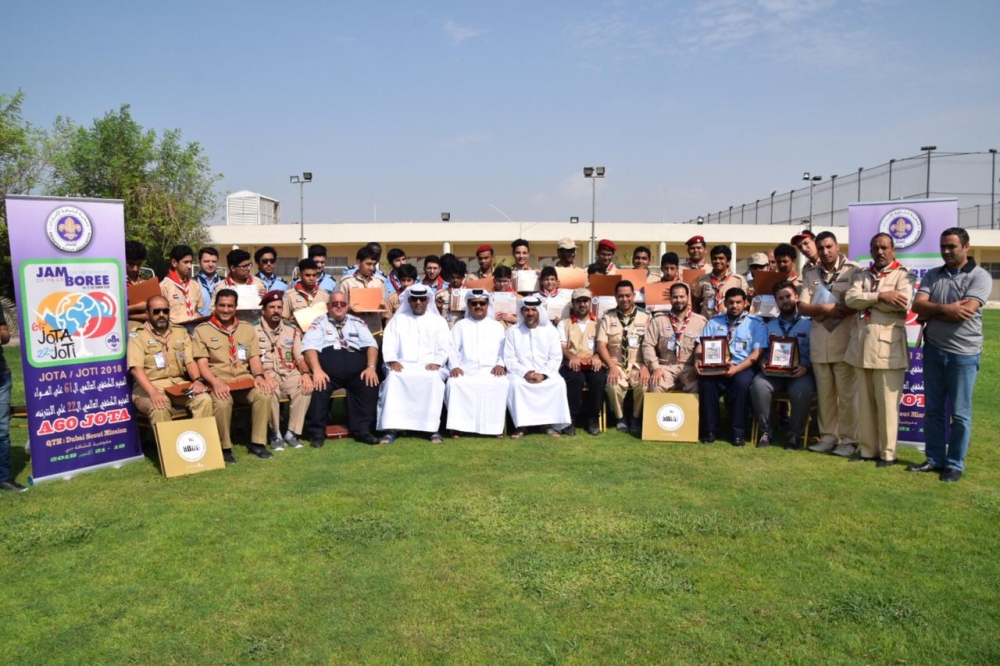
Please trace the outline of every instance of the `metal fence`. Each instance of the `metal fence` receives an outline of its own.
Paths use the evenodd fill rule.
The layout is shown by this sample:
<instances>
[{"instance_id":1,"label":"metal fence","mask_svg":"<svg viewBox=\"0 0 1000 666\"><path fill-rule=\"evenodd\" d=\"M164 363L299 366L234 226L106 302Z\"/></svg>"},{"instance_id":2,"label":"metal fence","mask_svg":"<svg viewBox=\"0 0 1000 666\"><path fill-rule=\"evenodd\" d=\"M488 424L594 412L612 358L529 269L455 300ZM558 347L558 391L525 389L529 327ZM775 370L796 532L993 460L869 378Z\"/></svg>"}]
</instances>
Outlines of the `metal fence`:
<instances>
[{"instance_id":1,"label":"metal fence","mask_svg":"<svg viewBox=\"0 0 1000 666\"><path fill-rule=\"evenodd\" d=\"M848 205L855 202L957 197L959 207L959 225L964 228L1000 228L1000 203L997 199L996 150L990 151L957 153L932 151L888 162L871 168L860 168L849 174L831 176L818 181L803 181L800 187L784 192L775 191L763 198L690 219L685 223L730 224L781 224L829 226L847 226Z\"/></svg>"}]
</instances>

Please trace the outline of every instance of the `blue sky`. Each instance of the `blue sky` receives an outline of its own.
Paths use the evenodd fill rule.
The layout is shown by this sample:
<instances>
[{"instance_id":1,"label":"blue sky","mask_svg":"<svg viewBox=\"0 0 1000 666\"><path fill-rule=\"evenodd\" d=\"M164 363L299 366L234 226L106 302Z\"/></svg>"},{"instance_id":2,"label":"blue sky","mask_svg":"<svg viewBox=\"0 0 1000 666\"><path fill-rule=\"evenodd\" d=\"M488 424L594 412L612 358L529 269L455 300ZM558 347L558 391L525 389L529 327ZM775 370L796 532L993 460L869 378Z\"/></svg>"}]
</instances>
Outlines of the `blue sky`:
<instances>
[{"instance_id":1,"label":"blue sky","mask_svg":"<svg viewBox=\"0 0 1000 666\"><path fill-rule=\"evenodd\" d=\"M590 217L590 188L581 167L603 164L609 177L598 184L598 220L681 220L800 186L802 171L844 173L914 154L927 143L958 151L1000 147L999 1L949 3L894 0L757 0L460 3L450 2L144 2L71 3L36 0L6 8L0 93L26 92L25 117L45 127L59 114L83 124L126 102L145 127L182 129L185 139L201 142L223 179L222 191L255 190L283 201L282 223L298 223L298 188L289 184L289 175L311 169L316 181L306 187L306 222L369 221L376 201L379 221L429 220L448 210L454 220L500 220L491 203L517 221Z\"/></svg>"}]
</instances>

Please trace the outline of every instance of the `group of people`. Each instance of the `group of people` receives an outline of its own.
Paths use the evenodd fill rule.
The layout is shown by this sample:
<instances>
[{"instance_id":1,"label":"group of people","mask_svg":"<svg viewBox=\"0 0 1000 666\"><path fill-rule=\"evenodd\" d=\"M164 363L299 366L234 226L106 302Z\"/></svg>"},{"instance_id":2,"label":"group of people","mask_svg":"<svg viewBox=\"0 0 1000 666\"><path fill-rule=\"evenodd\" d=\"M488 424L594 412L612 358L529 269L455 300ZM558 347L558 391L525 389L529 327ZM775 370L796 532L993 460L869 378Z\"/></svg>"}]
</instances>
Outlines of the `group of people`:
<instances>
[{"instance_id":1,"label":"group of people","mask_svg":"<svg viewBox=\"0 0 1000 666\"><path fill-rule=\"evenodd\" d=\"M554 437L575 435L578 426L597 436L606 400L618 431L640 432L645 393L680 391L699 394L700 441L710 443L723 437L720 399L725 398L731 444L744 447L756 418L756 446L803 447L885 467L895 464L898 411L909 354L904 325L909 306L922 319L927 411L927 462L911 470L938 472L943 480L957 480L962 474L971 418L971 395L982 345L981 308L990 292L991 278L969 255L968 233L955 227L941 235L943 267L929 271L915 295L915 276L895 258L892 237L878 233L870 241L872 263L865 268L843 256L833 232L797 234L791 242L748 258L752 269L784 273L772 290L776 309L769 318L751 312L753 274L735 274L728 246L708 247L700 235L688 240L686 260L666 252L658 276L649 270L651 252L643 246L634 251L633 268L647 268L647 284L669 283L669 308L642 308L642 293L627 279L615 284L615 307L596 317L592 291L582 286L567 293L568 311L550 319L549 300L561 292L555 268L543 268L534 291L517 294L516 313L494 311L496 294L515 291L515 274L532 270L528 241L512 242L512 266L496 265L493 246L478 247L476 272L452 255L425 257L421 277L401 249L389 250L389 272L380 272L381 246L374 242L358 250L357 261L337 283L323 271L326 249L313 245L290 285L274 274L277 252L266 246L254 255L259 271L254 275L249 253L231 250L225 279L215 274L219 254L211 247L198 251L199 274L193 275L194 251L183 245L172 250L170 271L160 284L161 295L129 306L134 325L128 352L136 408L155 423L172 417L172 408L215 418L227 463L234 463L230 433L233 404L249 404L252 422L248 452L264 459L287 446L324 445L331 391L346 389L349 431L359 442L390 444L404 431L424 433L433 443L468 434L502 437L509 412L515 440L533 428ZM602 239L588 273L617 274L615 243ZM256 322L239 315L238 299L248 286L258 291L260 311ZM374 288L384 295L379 307L362 309L351 301L354 290ZM558 268L575 268L575 242L564 238L557 243ZM793 341L794 359L777 368L771 354L773 341ZM144 257L133 242L126 250L129 281L137 280ZM294 313L321 302L327 311L307 325L296 321ZM816 442L805 442L806 423L813 411L817 414ZM776 396L789 398L787 415L772 409ZM289 401L287 424L282 435L279 403ZM723 351L721 359L706 359L706 348ZM180 396L165 389L181 383L187 387ZM806 261L800 275L796 270L799 251Z\"/></svg>"}]
</instances>

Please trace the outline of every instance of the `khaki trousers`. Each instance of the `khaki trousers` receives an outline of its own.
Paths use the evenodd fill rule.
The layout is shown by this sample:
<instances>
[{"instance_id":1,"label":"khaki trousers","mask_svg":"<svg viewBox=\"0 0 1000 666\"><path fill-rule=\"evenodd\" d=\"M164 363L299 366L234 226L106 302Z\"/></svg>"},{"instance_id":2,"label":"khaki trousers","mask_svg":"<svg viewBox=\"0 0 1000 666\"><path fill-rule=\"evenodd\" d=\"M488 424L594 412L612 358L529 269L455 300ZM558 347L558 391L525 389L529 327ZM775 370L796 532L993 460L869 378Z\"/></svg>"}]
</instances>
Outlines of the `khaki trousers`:
<instances>
[{"instance_id":1,"label":"khaki trousers","mask_svg":"<svg viewBox=\"0 0 1000 666\"><path fill-rule=\"evenodd\" d=\"M824 442L831 444L858 444L858 402L856 369L844 361L834 363L814 363L812 366L815 377L818 408L818 425L821 438Z\"/></svg>"},{"instance_id":2,"label":"khaki trousers","mask_svg":"<svg viewBox=\"0 0 1000 666\"><path fill-rule=\"evenodd\" d=\"M878 457L884 460L895 460L899 419L899 408L905 376L905 369L882 370L855 368L856 372L859 403L859 443L861 456L871 458Z\"/></svg>"},{"instance_id":3,"label":"khaki trousers","mask_svg":"<svg viewBox=\"0 0 1000 666\"><path fill-rule=\"evenodd\" d=\"M622 372L619 380L616 384L606 386L606 393L611 403L616 419L623 419L623 402L628 391L632 390L633 402L633 417L641 418L644 395L644 388L639 381L639 375L638 371L627 372Z\"/></svg>"},{"instance_id":4,"label":"khaki trousers","mask_svg":"<svg viewBox=\"0 0 1000 666\"><path fill-rule=\"evenodd\" d=\"M279 410L279 401L286 396L290 401L289 411L288 430L297 435L302 435L306 414L310 405L311 396L303 394L300 386L301 376L293 375L278 381L278 389L271 397L271 427L274 433L280 435Z\"/></svg>"},{"instance_id":5,"label":"khaki trousers","mask_svg":"<svg viewBox=\"0 0 1000 666\"><path fill-rule=\"evenodd\" d=\"M682 391L688 393L698 393L698 377L693 368L680 363L670 364L662 364L658 367L666 372L665 376L654 386L650 390L651 393L664 393L672 391Z\"/></svg>"},{"instance_id":6,"label":"khaki trousers","mask_svg":"<svg viewBox=\"0 0 1000 666\"><path fill-rule=\"evenodd\" d=\"M158 423L171 421L173 416L170 408L162 409L155 409L149 395L140 387L136 385L133 391L133 402L137 410L148 417L150 424L154 425ZM167 394L173 407L189 409L193 418L212 417L212 400L208 393L203 393L187 398L180 398Z\"/></svg>"},{"instance_id":7,"label":"khaki trousers","mask_svg":"<svg viewBox=\"0 0 1000 666\"><path fill-rule=\"evenodd\" d=\"M267 429L270 416L271 396L267 396L253 388L231 392L231 400L218 400L212 395L213 414L216 420L222 448L226 450L232 448L232 443L230 438L232 415L234 404L250 405L251 411L251 444L267 445Z\"/></svg>"}]
</instances>

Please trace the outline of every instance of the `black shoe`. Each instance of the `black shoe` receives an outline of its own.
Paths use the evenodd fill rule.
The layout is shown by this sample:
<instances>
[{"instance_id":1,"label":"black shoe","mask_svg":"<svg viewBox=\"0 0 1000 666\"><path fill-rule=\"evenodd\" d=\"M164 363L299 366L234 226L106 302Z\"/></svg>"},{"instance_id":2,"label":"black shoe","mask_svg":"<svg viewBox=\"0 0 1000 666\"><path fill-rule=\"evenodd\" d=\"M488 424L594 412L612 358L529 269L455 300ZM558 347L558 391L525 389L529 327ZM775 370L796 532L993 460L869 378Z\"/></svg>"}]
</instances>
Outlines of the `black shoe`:
<instances>
[{"instance_id":1,"label":"black shoe","mask_svg":"<svg viewBox=\"0 0 1000 666\"><path fill-rule=\"evenodd\" d=\"M237 462L233 454L232 449L223 449L223 459L226 464L236 464Z\"/></svg>"},{"instance_id":2,"label":"black shoe","mask_svg":"<svg viewBox=\"0 0 1000 666\"><path fill-rule=\"evenodd\" d=\"M570 425L561 431L563 435L568 436L576 436L576 429L574 425Z\"/></svg>"},{"instance_id":3,"label":"black shoe","mask_svg":"<svg viewBox=\"0 0 1000 666\"><path fill-rule=\"evenodd\" d=\"M744 438L740 437L734 437L732 442L732 446L735 447L743 447L745 446L745 442Z\"/></svg>"},{"instance_id":4,"label":"black shoe","mask_svg":"<svg viewBox=\"0 0 1000 666\"><path fill-rule=\"evenodd\" d=\"M265 446L251 443L247 447L249 453L261 459L268 459L273 458L273 454L267 450Z\"/></svg>"},{"instance_id":5,"label":"black shoe","mask_svg":"<svg viewBox=\"0 0 1000 666\"><path fill-rule=\"evenodd\" d=\"M859 454L860 453L856 453L847 459L849 463L868 462L872 462L880 459L877 457L865 457Z\"/></svg>"},{"instance_id":6,"label":"black shoe","mask_svg":"<svg viewBox=\"0 0 1000 666\"><path fill-rule=\"evenodd\" d=\"M700 439L700 442L704 444L710 444L716 442L716 434L710 431L704 434Z\"/></svg>"},{"instance_id":7,"label":"black shoe","mask_svg":"<svg viewBox=\"0 0 1000 666\"><path fill-rule=\"evenodd\" d=\"M876 463L876 468L881 468L890 467L896 465L897 461L896 459L889 460L881 459Z\"/></svg>"},{"instance_id":8,"label":"black shoe","mask_svg":"<svg viewBox=\"0 0 1000 666\"><path fill-rule=\"evenodd\" d=\"M374 445L378 443L378 439L370 432L358 432L360 433L355 433L354 438L357 442L368 445ZM322 447L322 444L318 445Z\"/></svg>"},{"instance_id":9,"label":"black shoe","mask_svg":"<svg viewBox=\"0 0 1000 666\"><path fill-rule=\"evenodd\" d=\"M785 450L800 450L802 447L802 443L801 439L797 438L789 438L784 447Z\"/></svg>"},{"instance_id":10,"label":"black shoe","mask_svg":"<svg viewBox=\"0 0 1000 666\"><path fill-rule=\"evenodd\" d=\"M756 448L765 448L771 446L771 440L770 435L765 433L760 436L756 444Z\"/></svg>"},{"instance_id":11,"label":"black shoe","mask_svg":"<svg viewBox=\"0 0 1000 666\"><path fill-rule=\"evenodd\" d=\"M642 428L642 424L640 419L633 417L633 418L630 424L629 432L634 435L641 436Z\"/></svg>"},{"instance_id":12,"label":"black shoe","mask_svg":"<svg viewBox=\"0 0 1000 666\"><path fill-rule=\"evenodd\" d=\"M325 444L325 437L316 437L310 440L310 448L322 448Z\"/></svg>"},{"instance_id":13,"label":"black shoe","mask_svg":"<svg viewBox=\"0 0 1000 666\"><path fill-rule=\"evenodd\" d=\"M933 465L929 461L925 461L923 464L915 465L909 465L905 470L909 472L934 472L939 473L943 472L947 468Z\"/></svg>"},{"instance_id":14,"label":"black shoe","mask_svg":"<svg viewBox=\"0 0 1000 666\"><path fill-rule=\"evenodd\" d=\"M7 491L20 492L24 492L29 489L13 480L6 481L0 482L0 490Z\"/></svg>"},{"instance_id":15,"label":"black shoe","mask_svg":"<svg viewBox=\"0 0 1000 666\"><path fill-rule=\"evenodd\" d=\"M592 436L600 436L602 433L597 419L592 419L588 421L587 432Z\"/></svg>"},{"instance_id":16,"label":"black shoe","mask_svg":"<svg viewBox=\"0 0 1000 666\"><path fill-rule=\"evenodd\" d=\"M940 481L945 482L958 482L962 476L963 471L950 467L943 470L940 475Z\"/></svg>"},{"instance_id":17,"label":"black shoe","mask_svg":"<svg viewBox=\"0 0 1000 666\"><path fill-rule=\"evenodd\" d=\"M624 418L618 420L615 427L618 432L626 433L630 430L627 422Z\"/></svg>"}]
</instances>

